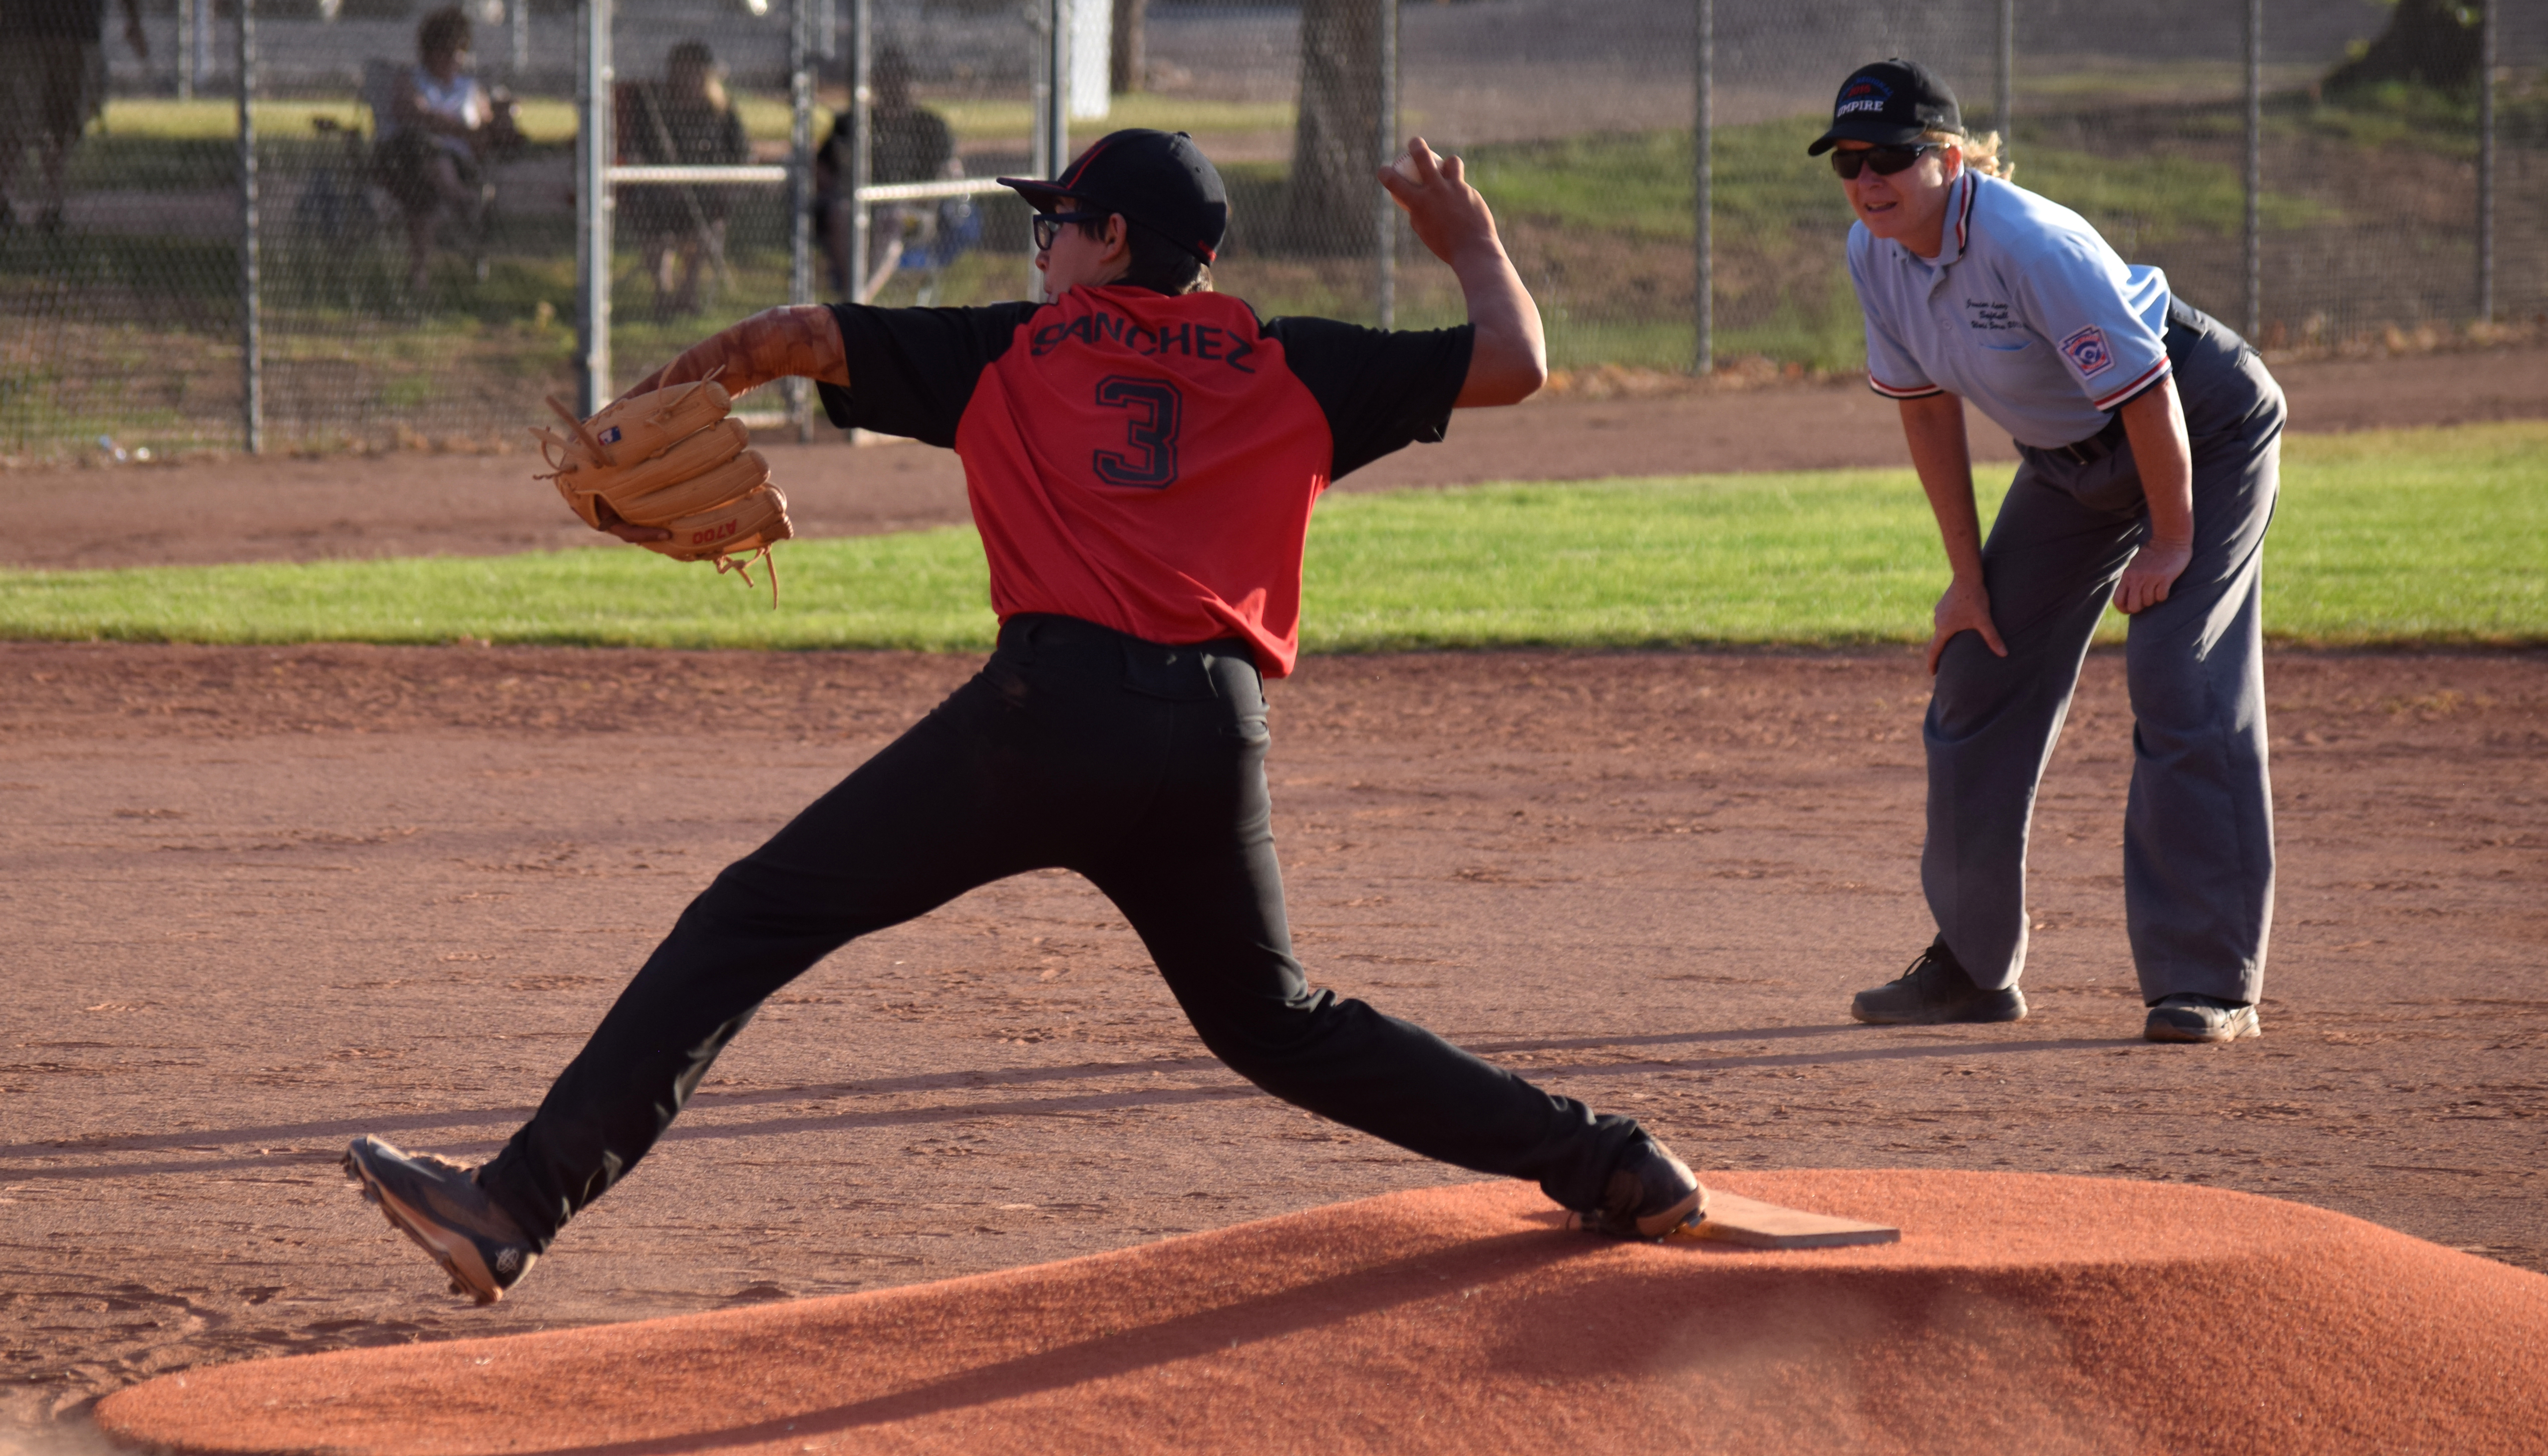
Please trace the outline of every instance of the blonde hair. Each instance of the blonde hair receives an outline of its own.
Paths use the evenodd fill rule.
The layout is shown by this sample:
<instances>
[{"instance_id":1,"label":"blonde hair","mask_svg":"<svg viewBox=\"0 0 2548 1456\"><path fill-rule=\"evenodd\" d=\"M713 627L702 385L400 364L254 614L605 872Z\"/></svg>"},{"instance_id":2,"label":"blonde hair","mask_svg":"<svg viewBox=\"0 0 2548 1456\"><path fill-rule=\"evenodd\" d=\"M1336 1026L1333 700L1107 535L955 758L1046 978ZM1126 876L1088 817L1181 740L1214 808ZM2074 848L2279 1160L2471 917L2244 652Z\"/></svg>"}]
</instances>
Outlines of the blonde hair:
<instances>
[{"instance_id":1,"label":"blonde hair","mask_svg":"<svg viewBox=\"0 0 2548 1456\"><path fill-rule=\"evenodd\" d=\"M2001 134L1994 132L1971 135L1934 129L1923 134L1923 140L1935 143L1955 145L1958 148L1965 166L1986 175L2013 181L2014 163L2003 159L1999 154L2003 143Z\"/></svg>"}]
</instances>

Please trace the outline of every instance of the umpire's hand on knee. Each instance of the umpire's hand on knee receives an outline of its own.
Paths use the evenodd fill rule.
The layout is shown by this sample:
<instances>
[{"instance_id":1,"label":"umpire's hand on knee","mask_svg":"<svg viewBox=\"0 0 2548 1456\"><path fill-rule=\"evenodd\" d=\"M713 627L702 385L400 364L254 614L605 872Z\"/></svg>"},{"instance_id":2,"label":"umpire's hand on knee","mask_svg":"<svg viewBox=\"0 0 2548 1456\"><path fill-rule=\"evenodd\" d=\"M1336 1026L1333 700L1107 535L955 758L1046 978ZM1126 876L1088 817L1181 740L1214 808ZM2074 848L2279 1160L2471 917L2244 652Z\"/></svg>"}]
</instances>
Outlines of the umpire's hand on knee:
<instances>
[{"instance_id":1,"label":"umpire's hand on knee","mask_svg":"<svg viewBox=\"0 0 2548 1456\"><path fill-rule=\"evenodd\" d=\"M2189 566L2192 554L2190 542L2151 539L2140 545L2118 582L2112 600L2117 610L2132 615L2166 599L2173 582Z\"/></svg>"},{"instance_id":2,"label":"umpire's hand on knee","mask_svg":"<svg viewBox=\"0 0 2548 1456\"><path fill-rule=\"evenodd\" d=\"M1995 655L2005 658L2008 654L1992 618L1986 590L1979 585L1957 581L1951 586L1939 600L1933 612L1935 630L1926 654L1928 672L1933 676L1937 673L1942 655L1949 641L1958 633L1969 630L1976 632Z\"/></svg>"}]
</instances>

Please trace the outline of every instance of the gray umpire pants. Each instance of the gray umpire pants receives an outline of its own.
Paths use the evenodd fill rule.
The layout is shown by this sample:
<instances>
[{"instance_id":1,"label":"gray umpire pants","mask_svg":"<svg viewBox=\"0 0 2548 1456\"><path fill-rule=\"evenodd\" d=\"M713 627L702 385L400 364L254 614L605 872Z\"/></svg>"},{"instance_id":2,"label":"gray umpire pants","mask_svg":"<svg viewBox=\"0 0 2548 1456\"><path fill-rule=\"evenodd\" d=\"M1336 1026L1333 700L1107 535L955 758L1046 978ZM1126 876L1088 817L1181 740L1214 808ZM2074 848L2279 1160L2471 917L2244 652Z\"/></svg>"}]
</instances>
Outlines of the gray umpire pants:
<instances>
[{"instance_id":1,"label":"gray umpire pants","mask_svg":"<svg viewBox=\"0 0 2548 1456\"><path fill-rule=\"evenodd\" d=\"M2135 756L2125 827L2124 873L2128 932L2145 1004L2186 992L2251 1005L2259 998L2273 902L2274 861L2260 643L2260 551L2277 494L2284 397L2253 350L2217 320L2177 304L2165 335L2192 444L2194 557L2165 599L2131 618L2126 657ZM2009 654L2000 659L1972 632L1954 637L1944 651L1923 732L1929 778L1922 883L1944 942L1979 987L2012 986L2022 972L2030 932L2024 885L2030 820L2040 779L2065 717L2087 647L2114 586L2147 530L2147 510L2130 446L2119 427L2060 452L2022 447L2023 461L1981 552L1991 611Z\"/></svg>"}]
</instances>

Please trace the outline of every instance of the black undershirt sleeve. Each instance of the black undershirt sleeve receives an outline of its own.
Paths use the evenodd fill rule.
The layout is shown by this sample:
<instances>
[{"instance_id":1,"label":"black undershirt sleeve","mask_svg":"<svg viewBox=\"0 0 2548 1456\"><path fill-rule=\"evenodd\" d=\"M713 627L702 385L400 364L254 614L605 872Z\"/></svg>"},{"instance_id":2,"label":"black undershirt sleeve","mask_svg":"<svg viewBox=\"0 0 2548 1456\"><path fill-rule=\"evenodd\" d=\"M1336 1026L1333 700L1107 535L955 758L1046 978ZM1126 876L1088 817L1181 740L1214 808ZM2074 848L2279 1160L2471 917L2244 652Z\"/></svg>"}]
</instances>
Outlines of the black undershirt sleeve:
<instances>
[{"instance_id":1,"label":"black undershirt sleeve","mask_svg":"<svg viewBox=\"0 0 2548 1456\"><path fill-rule=\"evenodd\" d=\"M952 448L960 419L983 371L1009 348L1019 324L1043 306L1020 302L977 308L883 309L854 304L831 305L842 334L850 388L822 383L819 394L831 423L842 428L858 427Z\"/></svg>"},{"instance_id":2,"label":"black undershirt sleeve","mask_svg":"<svg viewBox=\"0 0 2548 1456\"><path fill-rule=\"evenodd\" d=\"M1331 481L1413 442L1438 442L1444 437L1450 412L1467 376L1475 334L1472 324L1437 330L1387 331L1313 317L1270 319L1262 332L1281 341L1290 370L1309 389L1328 422L1334 442Z\"/></svg>"}]
</instances>

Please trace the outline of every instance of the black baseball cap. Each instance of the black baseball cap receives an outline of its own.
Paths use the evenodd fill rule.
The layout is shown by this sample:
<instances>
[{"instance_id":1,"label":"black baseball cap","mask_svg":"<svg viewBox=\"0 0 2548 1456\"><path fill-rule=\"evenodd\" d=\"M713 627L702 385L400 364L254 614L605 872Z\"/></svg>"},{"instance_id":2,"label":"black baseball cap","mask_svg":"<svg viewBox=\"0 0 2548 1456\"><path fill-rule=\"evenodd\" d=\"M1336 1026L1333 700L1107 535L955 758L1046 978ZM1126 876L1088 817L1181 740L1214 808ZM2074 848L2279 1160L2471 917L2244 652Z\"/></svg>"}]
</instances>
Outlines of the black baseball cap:
<instances>
[{"instance_id":1,"label":"black baseball cap","mask_svg":"<svg viewBox=\"0 0 2548 1456\"><path fill-rule=\"evenodd\" d=\"M1844 82L1835 100L1832 124L1825 134L1809 145L1808 155L1822 155L1842 140L1860 140L1878 145L1900 145L1918 141L1924 133L1934 130L1961 134L1963 130L1957 100L1945 82L1920 63L1894 57L1860 67Z\"/></svg>"},{"instance_id":2,"label":"black baseball cap","mask_svg":"<svg viewBox=\"0 0 2548 1456\"><path fill-rule=\"evenodd\" d=\"M1228 226L1228 208L1223 179L1187 134L1129 128L1109 135L1092 143L1053 181L1002 176L996 180L1018 192L1038 212L1052 212L1064 198L1074 198L1090 210L1116 214L1171 240L1206 263L1213 262Z\"/></svg>"}]
</instances>

